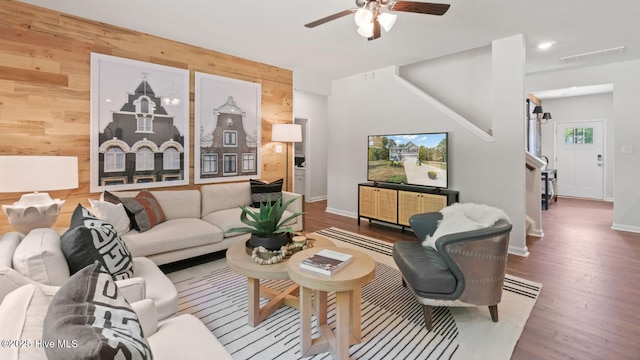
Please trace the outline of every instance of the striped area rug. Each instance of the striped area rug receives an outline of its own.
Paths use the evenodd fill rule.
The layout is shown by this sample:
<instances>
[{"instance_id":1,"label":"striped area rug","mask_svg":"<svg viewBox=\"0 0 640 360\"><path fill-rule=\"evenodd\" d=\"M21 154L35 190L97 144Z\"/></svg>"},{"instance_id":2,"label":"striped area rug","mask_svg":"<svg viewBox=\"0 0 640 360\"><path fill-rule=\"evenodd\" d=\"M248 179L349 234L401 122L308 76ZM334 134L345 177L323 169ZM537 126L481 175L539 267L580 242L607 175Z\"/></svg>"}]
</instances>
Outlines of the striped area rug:
<instances>
[{"instance_id":1,"label":"striped area rug","mask_svg":"<svg viewBox=\"0 0 640 360\"><path fill-rule=\"evenodd\" d=\"M503 299L499 306L500 322L492 322L487 308L435 308L433 332L426 331L421 307L409 290L401 286L401 276L391 257L391 244L335 228L330 228L313 233L329 238L338 246L351 247L365 251L377 261L375 280L362 289L362 343L350 347L351 359L509 359L539 293L542 285L508 275L504 286ZM255 328L247 326L247 297L246 278L231 271L222 259L168 274L179 291L180 313L190 313L201 319L231 354L236 359L301 359L299 340L299 310L287 307L281 308ZM329 292L328 304L329 310L328 322L331 327L334 319L335 297ZM280 289L288 287L292 282L287 281L264 281L263 285ZM330 353L314 355L305 359L330 359Z\"/></svg>"}]
</instances>

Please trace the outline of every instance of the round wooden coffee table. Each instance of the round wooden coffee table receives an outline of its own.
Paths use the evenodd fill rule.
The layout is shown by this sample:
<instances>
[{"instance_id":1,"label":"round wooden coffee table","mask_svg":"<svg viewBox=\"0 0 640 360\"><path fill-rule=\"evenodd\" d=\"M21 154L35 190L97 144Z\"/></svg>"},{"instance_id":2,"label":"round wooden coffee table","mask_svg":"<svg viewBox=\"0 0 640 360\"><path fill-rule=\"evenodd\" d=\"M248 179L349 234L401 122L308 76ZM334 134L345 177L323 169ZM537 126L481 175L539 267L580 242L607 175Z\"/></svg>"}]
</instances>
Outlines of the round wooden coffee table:
<instances>
[{"instance_id":1,"label":"round wooden coffee table","mask_svg":"<svg viewBox=\"0 0 640 360\"><path fill-rule=\"evenodd\" d=\"M257 326L261 322L283 305L299 309L299 300L297 296L299 285L294 283L282 291L272 289L260 285L260 280L284 280L289 279L289 274L287 265L288 259L272 265L261 265L257 263L247 254L245 243L244 242L233 245L229 248L226 253L227 264L231 270L239 274L246 276L248 280L248 324L253 327ZM335 246L328 238L319 237L314 237L313 247L331 247ZM271 300L260 308L260 296Z\"/></svg>"},{"instance_id":2,"label":"round wooden coffee table","mask_svg":"<svg viewBox=\"0 0 640 360\"><path fill-rule=\"evenodd\" d=\"M373 280L375 276L375 261L365 253L351 248L333 247L332 250L353 255L353 260L330 276L315 273L311 271L300 269L300 263L323 248L315 247L297 253L290 258L287 264L290 278L301 286L299 295L301 323L301 357L331 351L333 359L349 359L349 346L361 342L361 288ZM336 320L335 335L327 324L327 291L336 291ZM316 338L311 338L311 315L315 312L317 317L321 336ZM316 300L314 310L311 301L313 294Z\"/></svg>"}]
</instances>

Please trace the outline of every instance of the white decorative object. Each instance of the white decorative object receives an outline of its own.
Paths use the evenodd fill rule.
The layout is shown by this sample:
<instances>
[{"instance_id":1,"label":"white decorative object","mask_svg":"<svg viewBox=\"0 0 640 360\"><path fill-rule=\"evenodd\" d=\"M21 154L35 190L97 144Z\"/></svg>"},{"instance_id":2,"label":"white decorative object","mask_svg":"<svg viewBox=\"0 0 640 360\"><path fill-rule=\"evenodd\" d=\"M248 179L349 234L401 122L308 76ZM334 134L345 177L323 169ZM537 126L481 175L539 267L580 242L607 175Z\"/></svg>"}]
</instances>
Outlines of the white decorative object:
<instances>
[{"instance_id":1,"label":"white decorative object","mask_svg":"<svg viewBox=\"0 0 640 360\"><path fill-rule=\"evenodd\" d=\"M3 205L2 207L12 226L21 233L26 234L33 229L51 227L56 221L64 201L59 199L53 199L47 194L38 191L72 189L78 187L78 157L54 156L10 156L0 156L0 192L24 192L33 191L33 193L22 195L19 201L11 205Z\"/></svg>"}]
</instances>

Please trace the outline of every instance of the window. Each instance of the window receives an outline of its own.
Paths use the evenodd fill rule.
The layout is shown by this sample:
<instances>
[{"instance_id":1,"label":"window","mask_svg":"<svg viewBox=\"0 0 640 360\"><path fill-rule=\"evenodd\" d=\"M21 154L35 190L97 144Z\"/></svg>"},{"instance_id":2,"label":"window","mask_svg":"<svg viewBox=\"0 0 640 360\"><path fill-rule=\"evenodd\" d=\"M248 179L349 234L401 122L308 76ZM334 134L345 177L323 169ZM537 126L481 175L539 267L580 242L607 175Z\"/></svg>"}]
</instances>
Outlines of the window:
<instances>
[{"instance_id":1,"label":"window","mask_svg":"<svg viewBox=\"0 0 640 360\"><path fill-rule=\"evenodd\" d=\"M146 147L141 147L136 154L136 171L154 170L154 153L150 148Z\"/></svg>"},{"instance_id":2,"label":"window","mask_svg":"<svg viewBox=\"0 0 640 360\"><path fill-rule=\"evenodd\" d=\"M205 174L217 174L218 172L218 155L216 154L206 154L202 155L202 173Z\"/></svg>"},{"instance_id":3,"label":"window","mask_svg":"<svg viewBox=\"0 0 640 360\"><path fill-rule=\"evenodd\" d=\"M253 172L257 169L256 168L255 154L251 153L243 153L242 156L242 171L245 172Z\"/></svg>"},{"instance_id":4,"label":"window","mask_svg":"<svg viewBox=\"0 0 640 360\"><path fill-rule=\"evenodd\" d=\"M565 144L593 144L593 128L567 128L565 131Z\"/></svg>"},{"instance_id":5,"label":"window","mask_svg":"<svg viewBox=\"0 0 640 360\"><path fill-rule=\"evenodd\" d=\"M163 153L163 168L166 170L173 170L180 169L180 153L174 147L170 147Z\"/></svg>"},{"instance_id":6,"label":"window","mask_svg":"<svg viewBox=\"0 0 640 360\"><path fill-rule=\"evenodd\" d=\"M149 100L146 98L142 98L140 102L141 106L140 108L140 112L147 114L149 113Z\"/></svg>"},{"instance_id":7,"label":"window","mask_svg":"<svg viewBox=\"0 0 640 360\"><path fill-rule=\"evenodd\" d=\"M233 147L237 146L237 131L224 130L223 135L224 139L223 146L228 147Z\"/></svg>"},{"instance_id":8,"label":"window","mask_svg":"<svg viewBox=\"0 0 640 360\"><path fill-rule=\"evenodd\" d=\"M134 103L137 121L137 132L149 133L153 132L153 120L155 108L155 103L153 103L149 97L145 96L141 96L134 101Z\"/></svg>"},{"instance_id":9,"label":"window","mask_svg":"<svg viewBox=\"0 0 640 360\"><path fill-rule=\"evenodd\" d=\"M125 154L120 147L112 147L108 149L104 155L104 171L108 172L125 171Z\"/></svg>"},{"instance_id":10,"label":"window","mask_svg":"<svg viewBox=\"0 0 640 360\"><path fill-rule=\"evenodd\" d=\"M142 132L149 133L153 132L153 118L149 116L138 114L137 119L137 132Z\"/></svg>"},{"instance_id":11,"label":"window","mask_svg":"<svg viewBox=\"0 0 640 360\"><path fill-rule=\"evenodd\" d=\"M224 175L235 175L237 172L237 155L235 154L225 154L223 157L223 171Z\"/></svg>"}]
</instances>

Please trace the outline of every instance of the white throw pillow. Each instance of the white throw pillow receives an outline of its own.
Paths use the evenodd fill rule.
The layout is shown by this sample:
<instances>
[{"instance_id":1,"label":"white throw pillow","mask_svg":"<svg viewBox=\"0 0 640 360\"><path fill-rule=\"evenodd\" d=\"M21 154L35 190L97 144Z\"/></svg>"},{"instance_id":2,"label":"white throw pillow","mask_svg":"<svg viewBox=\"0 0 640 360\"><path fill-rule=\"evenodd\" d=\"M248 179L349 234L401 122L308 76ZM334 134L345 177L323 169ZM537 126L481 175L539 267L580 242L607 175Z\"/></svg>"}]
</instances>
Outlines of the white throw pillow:
<instances>
[{"instance_id":1,"label":"white throw pillow","mask_svg":"<svg viewBox=\"0 0 640 360\"><path fill-rule=\"evenodd\" d=\"M111 203L111 202L88 199L91 206L90 211L100 219L111 224L119 235L122 235L126 233L130 230L130 220L122 203L118 204Z\"/></svg>"},{"instance_id":2,"label":"white throw pillow","mask_svg":"<svg viewBox=\"0 0 640 360\"><path fill-rule=\"evenodd\" d=\"M29 232L20 243L13 254L13 268L25 277L43 284L57 286L61 285L69 278L70 274L68 265L61 248L60 236L56 231L46 228L39 228Z\"/></svg>"},{"instance_id":3,"label":"white throw pillow","mask_svg":"<svg viewBox=\"0 0 640 360\"><path fill-rule=\"evenodd\" d=\"M423 246L429 246L436 249L436 240L445 235L479 229L485 227L485 226L474 221L466 217L462 211L458 211L447 214L440 222L432 236L427 235L425 239L422 243Z\"/></svg>"},{"instance_id":4,"label":"white throw pillow","mask_svg":"<svg viewBox=\"0 0 640 360\"><path fill-rule=\"evenodd\" d=\"M35 345L35 340L42 340L43 328L43 321L47 311L50 300L38 287L32 284L28 284L21 287L6 295L0 305L0 339L5 340L17 341L19 343L12 346L6 346L3 344L0 348L0 359L45 359L46 355L43 347L39 347Z\"/></svg>"}]
</instances>

